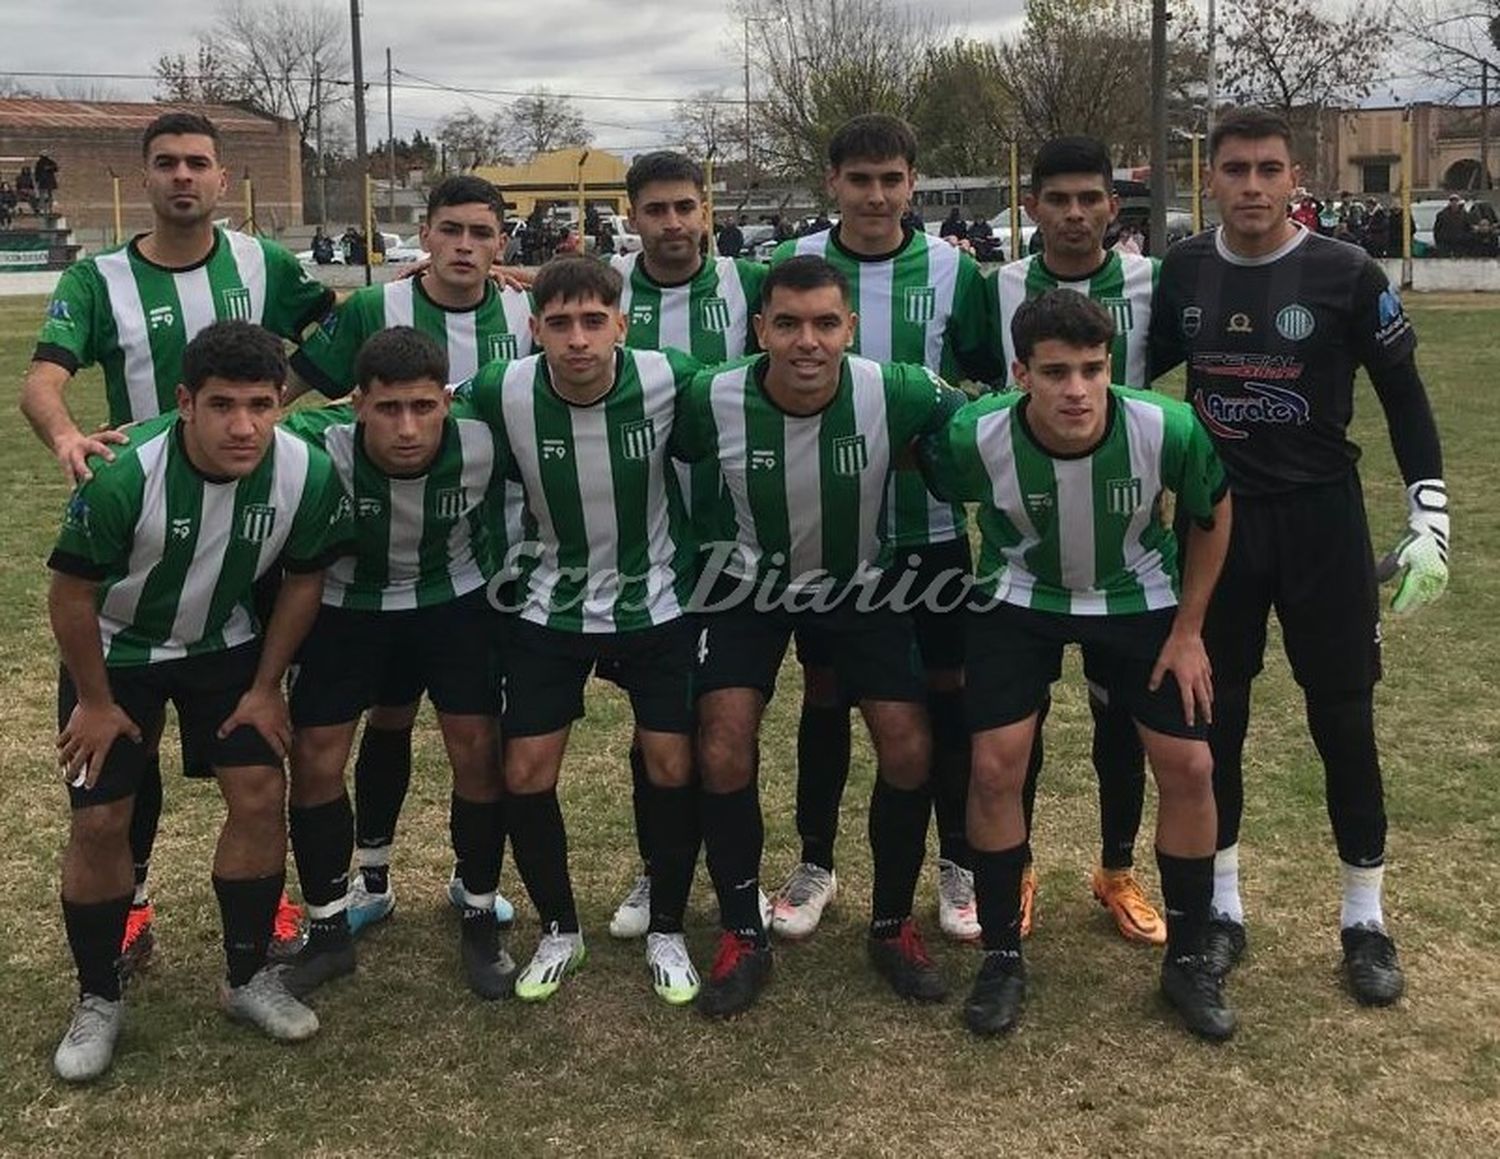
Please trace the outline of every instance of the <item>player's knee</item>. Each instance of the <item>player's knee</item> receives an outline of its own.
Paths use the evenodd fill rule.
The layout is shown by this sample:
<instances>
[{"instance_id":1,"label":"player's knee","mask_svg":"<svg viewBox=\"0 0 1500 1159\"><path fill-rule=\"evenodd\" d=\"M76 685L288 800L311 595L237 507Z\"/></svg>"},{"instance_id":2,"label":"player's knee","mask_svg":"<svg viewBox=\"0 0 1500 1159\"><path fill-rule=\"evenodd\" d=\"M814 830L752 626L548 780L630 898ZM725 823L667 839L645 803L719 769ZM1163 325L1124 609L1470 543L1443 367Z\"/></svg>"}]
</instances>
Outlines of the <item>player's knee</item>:
<instances>
[{"instance_id":1,"label":"player's knee","mask_svg":"<svg viewBox=\"0 0 1500 1159\"><path fill-rule=\"evenodd\" d=\"M292 797L297 804L319 803L335 796L342 790L344 769L350 745L349 731L342 727L320 728L299 729L294 735L289 765Z\"/></svg>"},{"instance_id":2,"label":"player's knee","mask_svg":"<svg viewBox=\"0 0 1500 1159\"><path fill-rule=\"evenodd\" d=\"M905 727L894 726L883 729L875 738L879 776L890 784L902 789L914 789L926 782L930 772L932 752L930 735L927 730L914 723Z\"/></svg>"},{"instance_id":3,"label":"player's knee","mask_svg":"<svg viewBox=\"0 0 1500 1159\"><path fill-rule=\"evenodd\" d=\"M69 838L74 847L97 847L127 840L133 808L133 798L126 798L73 810L71 814Z\"/></svg>"},{"instance_id":4,"label":"player's knee","mask_svg":"<svg viewBox=\"0 0 1500 1159\"><path fill-rule=\"evenodd\" d=\"M1187 800L1209 799L1212 793L1213 760L1208 744L1201 742L1179 742L1171 746L1170 754L1160 761L1156 767L1156 778L1161 796Z\"/></svg>"},{"instance_id":5,"label":"player's knee","mask_svg":"<svg viewBox=\"0 0 1500 1159\"><path fill-rule=\"evenodd\" d=\"M743 727L733 722L721 719L700 721L697 745L698 765L705 787L714 792L732 792L748 786L753 779L755 758L755 738L748 727Z\"/></svg>"},{"instance_id":6,"label":"player's knee","mask_svg":"<svg viewBox=\"0 0 1500 1159\"><path fill-rule=\"evenodd\" d=\"M259 828L284 829L286 782L279 768L273 767L245 766L216 770L232 822L241 825L253 825Z\"/></svg>"}]
</instances>

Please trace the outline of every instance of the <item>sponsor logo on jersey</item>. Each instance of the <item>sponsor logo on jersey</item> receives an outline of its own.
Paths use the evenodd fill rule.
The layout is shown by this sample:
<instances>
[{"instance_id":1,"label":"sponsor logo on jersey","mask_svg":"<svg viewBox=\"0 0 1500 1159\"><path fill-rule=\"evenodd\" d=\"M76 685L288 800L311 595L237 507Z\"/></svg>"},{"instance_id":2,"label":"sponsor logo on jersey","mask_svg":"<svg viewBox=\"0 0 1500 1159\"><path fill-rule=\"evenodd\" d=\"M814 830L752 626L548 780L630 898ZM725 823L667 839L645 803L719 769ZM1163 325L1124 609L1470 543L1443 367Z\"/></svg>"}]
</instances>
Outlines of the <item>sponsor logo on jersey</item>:
<instances>
[{"instance_id":1,"label":"sponsor logo on jersey","mask_svg":"<svg viewBox=\"0 0 1500 1159\"><path fill-rule=\"evenodd\" d=\"M275 507L267 504L248 504L243 510L239 533L241 539L252 544L259 544L265 541L270 535L274 526L276 511Z\"/></svg>"},{"instance_id":2,"label":"sponsor logo on jersey","mask_svg":"<svg viewBox=\"0 0 1500 1159\"><path fill-rule=\"evenodd\" d=\"M252 321L252 309L250 292L248 288L237 287L220 290L220 318L227 320L235 320Z\"/></svg>"},{"instance_id":3,"label":"sponsor logo on jersey","mask_svg":"<svg viewBox=\"0 0 1500 1159\"><path fill-rule=\"evenodd\" d=\"M54 298L48 303L46 314L48 321L61 324L70 328L73 326L69 304L66 300L59 298Z\"/></svg>"},{"instance_id":4,"label":"sponsor logo on jersey","mask_svg":"<svg viewBox=\"0 0 1500 1159\"><path fill-rule=\"evenodd\" d=\"M1181 327L1183 335L1190 339L1195 337L1200 333L1202 322L1202 309L1196 306L1186 306L1181 313Z\"/></svg>"},{"instance_id":5,"label":"sponsor logo on jersey","mask_svg":"<svg viewBox=\"0 0 1500 1159\"><path fill-rule=\"evenodd\" d=\"M81 532L86 535L90 534L89 515L89 506L86 500L80 495L75 494L70 500L65 510L64 526L69 529Z\"/></svg>"},{"instance_id":6,"label":"sponsor logo on jersey","mask_svg":"<svg viewBox=\"0 0 1500 1159\"><path fill-rule=\"evenodd\" d=\"M541 442L541 457L543 461L553 459L562 460L567 457L567 445L565 440L558 438L544 438Z\"/></svg>"},{"instance_id":7,"label":"sponsor logo on jersey","mask_svg":"<svg viewBox=\"0 0 1500 1159\"><path fill-rule=\"evenodd\" d=\"M1236 334L1252 334L1254 330L1249 314L1242 312L1236 312L1231 314L1226 324L1226 332Z\"/></svg>"},{"instance_id":8,"label":"sponsor logo on jersey","mask_svg":"<svg viewBox=\"0 0 1500 1159\"><path fill-rule=\"evenodd\" d=\"M702 300L700 310L701 325L705 330L716 333L725 333L731 326L731 315L729 305L726 299L719 297L707 297Z\"/></svg>"},{"instance_id":9,"label":"sponsor logo on jersey","mask_svg":"<svg viewBox=\"0 0 1500 1159\"><path fill-rule=\"evenodd\" d=\"M1143 490L1142 480L1138 477L1130 477L1106 480L1106 506L1109 513L1119 516L1130 516L1141 506Z\"/></svg>"},{"instance_id":10,"label":"sponsor logo on jersey","mask_svg":"<svg viewBox=\"0 0 1500 1159\"><path fill-rule=\"evenodd\" d=\"M516 335L512 333L490 334L487 340L487 361L504 360L512 360L518 357L518 348Z\"/></svg>"},{"instance_id":11,"label":"sponsor logo on jersey","mask_svg":"<svg viewBox=\"0 0 1500 1159\"><path fill-rule=\"evenodd\" d=\"M334 527L353 518L353 505L349 495L341 495L329 519L329 526Z\"/></svg>"},{"instance_id":12,"label":"sponsor logo on jersey","mask_svg":"<svg viewBox=\"0 0 1500 1159\"><path fill-rule=\"evenodd\" d=\"M1274 321L1275 328L1280 335L1289 341L1300 341L1311 336L1316 328L1316 320L1311 310L1300 304L1295 303L1283 307L1277 314Z\"/></svg>"},{"instance_id":13,"label":"sponsor logo on jersey","mask_svg":"<svg viewBox=\"0 0 1500 1159\"><path fill-rule=\"evenodd\" d=\"M656 448L656 435L653 418L646 418L641 420L622 423L620 429L621 449L625 458L633 460L645 460Z\"/></svg>"},{"instance_id":14,"label":"sponsor logo on jersey","mask_svg":"<svg viewBox=\"0 0 1500 1159\"><path fill-rule=\"evenodd\" d=\"M630 325L649 326L653 324L655 317L655 307L653 303L646 302L642 303L632 304L630 316Z\"/></svg>"},{"instance_id":15,"label":"sponsor logo on jersey","mask_svg":"<svg viewBox=\"0 0 1500 1159\"><path fill-rule=\"evenodd\" d=\"M906 322L917 324L930 323L936 318L937 309L936 288L929 286L906 287L904 296Z\"/></svg>"},{"instance_id":16,"label":"sponsor logo on jersey","mask_svg":"<svg viewBox=\"0 0 1500 1159\"><path fill-rule=\"evenodd\" d=\"M1129 298L1113 297L1102 297L1094 300L1109 312L1113 320L1117 333L1127 333L1133 331L1133 305Z\"/></svg>"},{"instance_id":17,"label":"sponsor logo on jersey","mask_svg":"<svg viewBox=\"0 0 1500 1159\"><path fill-rule=\"evenodd\" d=\"M842 476L856 476L868 466L868 455L865 436L860 434L850 436L836 437L833 441L833 464L835 473Z\"/></svg>"},{"instance_id":18,"label":"sponsor logo on jersey","mask_svg":"<svg viewBox=\"0 0 1500 1159\"><path fill-rule=\"evenodd\" d=\"M1045 516L1051 513L1054 503L1053 495L1049 492L1035 492L1024 495L1024 503L1028 511L1034 516Z\"/></svg>"},{"instance_id":19,"label":"sponsor logo on jersey","mask_svg":"<svg viewBox=\"0 0 1500 1159\"><path fill-rule=\"evenodd\" d=\"M443 520L455 520L461 517L466 506L466 488L461 487L439 489L434 496L434 510L436 518Z\"/></svg>"},{"instance_id":20,"label":"sponsor logo on jersey","mask_svg":"<svg viewBox=\"0 0 1500 1159\"><path fill-rule=\"evenodd\" d=\"M379 518L383 510L383 505L380 499L362 495L357 501L357 513L359 519L372 519Z\"/></svg>"},{"instance_id":21,"label":"sponsor logo on jersey","mask_svg":"<svg viewBox=\"0 0 1500 1159\"><path fill-rule=\"evenodd\" d=\"M749 469L753 471L774 470L777 464L777 452L773 449L752 449L749 454Z\"/></svg>"},{"instance_id":22,"label":"sponsor logo on jersey","mask_svg":"<svg viewBox=\"0 0 1500 1159\"><path fill-rule=\"evenodd\" d=\"M175 313L171 305L159 305L148 310L147 319L149 329L154 330L172 327L175 322Z\"/></svg>"},{"instance_id":23,"label":"sponsor logo on jersey","mask_svg":"<svg viewBox=\"0 0 1500 1159\"><path fill-rule=\"evenodd\" d=\"M1410 322L1405 313L1399 294L1393 288L1387 288L1378 298L1378 328L1375 335L1376 341L1384 346L1391 346L1411 329Z\"/></svg>"},{"instance_id":24,"label":"sponsor logo on jersey","mask_svg":"<svg viewBox=\"0 0 1500 1159\"><path fill-rule=\"evenodd\" d=\"M324 315L317 326L324 336L331 339L335 336L339 321L339 313L337 308L330 308Z\"/></svg>"},{"instance_id":25,"label":"sponsor logo on jersey","mask_svg":"<svg viewBox=\"0 0 1500 1159\"><path fill-rule=\"evenodd\" d=\"M1244 379L1297 381L1301 378L1304 368L1303 363L1289 356L1260 353L1237 353L1204 352L1193 355L1192 372L1213 376Z\"/></svg>"},{"instance_id":26,"label":"sponsor logo on jersey","mask_svg":"<svg viewBox=\"0 0 1500 1159\"><path fill-rule=\"evenodd\" d=\"M180 540L187 540L192 535L192 519L188 517L174 517L171 521L170 533L173 539Z\"/></svg>"},{"instance_id":27,"label":"sponsor logo on jersey","mask_svg":"<svg viewBox=\"0 0 1500 1159\"><path fill-rule=\"evenodd\" d=\"M1288 388L1267 383L1245 382L1243 386L1247 394L1239 395L1199 392L1194 399L1194 406L1201 419L1212 434L1223 439L1236 440L1247 438L1250 432L1238 428L1244 424L1302 425L1309 421L1311 407L1304 396Z\"/></svg>"}]
</instances>

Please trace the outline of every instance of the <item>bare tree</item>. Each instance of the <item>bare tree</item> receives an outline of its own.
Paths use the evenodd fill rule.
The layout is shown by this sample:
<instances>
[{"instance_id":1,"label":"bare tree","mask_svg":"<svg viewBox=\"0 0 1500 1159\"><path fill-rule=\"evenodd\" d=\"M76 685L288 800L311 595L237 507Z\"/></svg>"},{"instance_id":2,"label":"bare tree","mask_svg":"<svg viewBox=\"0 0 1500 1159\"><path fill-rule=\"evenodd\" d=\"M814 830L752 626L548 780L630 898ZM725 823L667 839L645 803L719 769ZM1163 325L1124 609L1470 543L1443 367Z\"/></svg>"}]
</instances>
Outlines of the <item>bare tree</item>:
<instances>
[{"instance_id":1,"label":"bare tree","mask_svg":"<svg viewBox=\"0 0 1500 1159\"><path fill-rule=\"evenodd\" d=\"M447 152L449 164L461 169L468 169L479 165L508 162L502 147L503 124L498 116L483 117L466 104L461 110L443 118L436 126L436 136Z\"/></svg>"},{"instance_id":2,"label":"bare tree","mask_svg":"<svg viewBox=\"0 0 1500 1159\"><path fill-rule=\"evenodd\" d=\"M1386 7L1378 3L1336 16L1300 0L1231 0L1225 5L1221 32L1224 51L1223 88L1238 101L1271 108L1297 122L1303 113L1341 103L1355 103L1367 96L1378 81L1390 42Z\"/></svg>"},{"instance_id":3,"label":"bare tree","mask_svg":"<svg viewBox=\"0 0 1500 1159\"><path fill-rule=\"evenodd\" d=\"M687 153L698 159L722 158L729 143L741 138L740 121L741 111L727 100L723 90L702 90L676 106L673 121L673 134Z\"/></svg>"},{"instance_id":4,"label":"bare tree","mask_svg":"<svg viewBox=\"0 0 1500 1159\"><path fill-rule=\"evenodd\" d=\"M757 111L764 138L768 168L815 188L821 187L828 140L840 123L862 113L883 112L912 119L930 51L946 41L946 33L938 20L914 7L901 7L893 0L739 0L737 11L752 35L752 54L765 78L765 96Z\"/></svg>"},{"instance_id":5,"label":"bare tree","mask_svg":"<svg viewBox=\"0 0 1500 1159\"><path fill-rule=\"evenodd\" d=\"M153 67L157 80L157 100L166 103L197 103L216 104L247 99L246 87L242 78L236 74L228 62L208 43L200 41L194 58L190 59L186 53L162 54Z\"/></svg>"},{"instance_id":6,"label":"bare tree","mask_svg":"<svg viewBox=\"0 0 1500 1159\"><path fill-rule=\"evenodd\" d=\"M1500 84L1500 5L1500 0L1398 0L1393 9L1396 37L1403 45L1402 62L1420 79L1432 85L1446 103L1475 98L1485 85L1485 72L1491 85Z\"/></svg>"},{"instance_id":7,"label":"bare tree","mask_svg":"<svg viewBox=\"0 0 1500 1159\"><path fill-rule=\"evenodd\" d=\"M502 120L502 144L518 157L528 160L540 153L565 147L588 145L593 139L593 133L587 128L581 115L569 101L539 86L509 104L508 116Z\"/></svg>"}]
</instances>

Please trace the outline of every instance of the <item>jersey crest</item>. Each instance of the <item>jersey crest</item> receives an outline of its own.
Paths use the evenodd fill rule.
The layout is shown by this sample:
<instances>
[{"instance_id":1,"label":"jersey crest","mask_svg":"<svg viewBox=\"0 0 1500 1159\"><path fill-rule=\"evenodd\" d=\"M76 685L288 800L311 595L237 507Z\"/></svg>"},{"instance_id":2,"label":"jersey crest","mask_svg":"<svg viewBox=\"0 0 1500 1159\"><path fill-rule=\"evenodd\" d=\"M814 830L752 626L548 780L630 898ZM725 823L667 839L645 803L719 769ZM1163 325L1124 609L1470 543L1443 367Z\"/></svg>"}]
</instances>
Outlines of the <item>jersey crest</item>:
<instances>
[{"instance_id":1,"label":"jersey crest","mask_svg":"<svg viewBox=\"0 0 1500 1159\"><path fill-rule=\"evenodd\" d=\"M838 437L833 440L833 463L835 473L842 476L854 476L860 474L868 465L868 455L865 437L862 433L850 436Z\"/></svg>"},{"instance_id":2,"label":"jersey crest","mask_svg":"<svg viewBox=\"0 0 1500 1159\"><path fill-rule=\"evenodd\" d=\"M276 513L275 507L265 504L247 504L243 510L239 532L239 537L246 542L257 545L265 541L270 535L274 526Z\"/></svg>"},{"instance_id":3,"label":"jersey crest","mask_svg":"<svg viewBox=\"0 0 1500 1159\"><path fill-rule=\"evenodd\" d=\"M656 448L656 434L653 418L621 423L620 434L623 456L632 460L643 460L648 458Z\"/></svg>"},{"instance_id":4,"label":"jersey crest","mask_svg":"<svg viewBox=\"0 0 1500 1159\"><path fill-rule=\"evenodd\" d=\"M936 289L931 286L911 286L906 288L904 295L905 317L910 324L927 324L935 319L937 311L937 298Z\"/></svg>"},{"instance_id":5,"label":"jersey crest","mask_svg":"<svg viewBox=\"0 0 1500 1159\"><path fill-rule=\"evenodd\" d=\"M240 287L227 287L220 290L220 315L223 320L253 321L253 312L250 292L248 288Z\"/></svg>"}]
</instances>

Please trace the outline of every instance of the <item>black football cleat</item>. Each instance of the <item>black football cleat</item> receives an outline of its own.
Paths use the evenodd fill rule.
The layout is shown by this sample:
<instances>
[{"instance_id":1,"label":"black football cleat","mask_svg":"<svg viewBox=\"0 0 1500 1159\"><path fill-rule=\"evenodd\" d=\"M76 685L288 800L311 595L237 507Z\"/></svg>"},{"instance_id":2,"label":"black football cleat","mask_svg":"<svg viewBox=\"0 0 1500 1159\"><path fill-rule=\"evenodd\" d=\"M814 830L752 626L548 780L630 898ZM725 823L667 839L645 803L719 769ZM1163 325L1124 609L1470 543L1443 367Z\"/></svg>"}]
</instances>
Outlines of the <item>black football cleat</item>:
<instances>
[{"instance_id":1,"label":"black football cleat","mask_svg":"<svg viewBox=\"0 0 1500 1159\"><path fill-rule=\"evenodd\" d=\"M1246 928L1243 924L1218 916L1210 917L1203 935L1203 955L1210 970L1222 977L1227 977L1243 957L1247 946Z\"/></svg>"},{"instance_id":2,"label":"black football cleat","mask_svg":"<svg viewBox=\"0 0 1500 1159\"><path fill-rule=\"evenodd\" d=\"M964 1022L970 1031L979 1036L997 1036L1013 1030L1019 1021L1024 1007L1026 987L1026 971L1020 953L986 952L963 1010Z\"/></svg>"},{"instance_id":3,"label":"black football cleat","mask_svg":"<svg viewBox=\"0 0 1500 1159\"><path fill-rule=\"evenodd\" d=\"M1203 954L1166 957L1161 970L1161 990L1168 1003L1177 1011L1190 1031L1203 1038L1217 1042L1229 1039L1236 1029L1236 1017L1226 1004L1223 995L1224 975L1216 971Z\"/></svg>"},{"instance_id":4,"label":"black football cleat","mask_svg":"<svg viewBox=\"0 0 1500 1159\"><path fill-rule=\"evenodd\" d=\"M949 990L927 949L913 919L908 918L902 924L896 937L887 939L872 937L868 938L868 954L873 967L887 982L898 997L920 1003L934 1003L944 1001Z\"/></svg>"},{"instance_id":5,"label":"black football cleat","mask_svg":"<svg viewBox=\"0 0 1500 1159\"><path fill-rule=\"evenodd\" d=\"M1394 1004L1404 993L1404 978L1394 942L1385 931L1371 924L1362 924L1340 930L1343 952L1343 971L1350 991L1362 1006L1388 1006Z\"/></svg>"}]
</instances>

